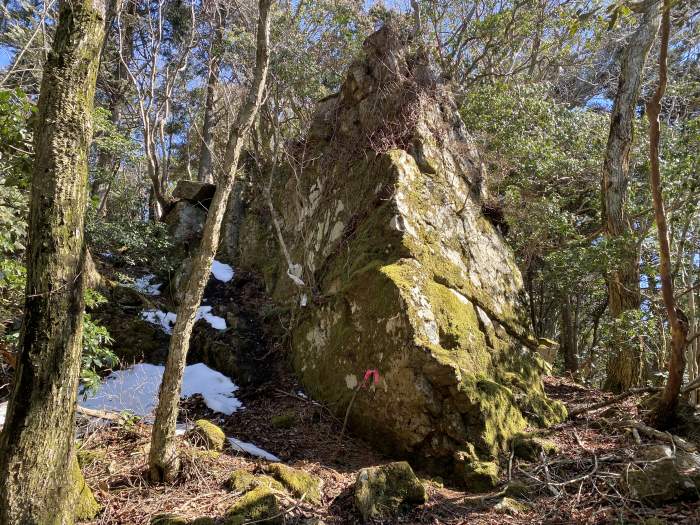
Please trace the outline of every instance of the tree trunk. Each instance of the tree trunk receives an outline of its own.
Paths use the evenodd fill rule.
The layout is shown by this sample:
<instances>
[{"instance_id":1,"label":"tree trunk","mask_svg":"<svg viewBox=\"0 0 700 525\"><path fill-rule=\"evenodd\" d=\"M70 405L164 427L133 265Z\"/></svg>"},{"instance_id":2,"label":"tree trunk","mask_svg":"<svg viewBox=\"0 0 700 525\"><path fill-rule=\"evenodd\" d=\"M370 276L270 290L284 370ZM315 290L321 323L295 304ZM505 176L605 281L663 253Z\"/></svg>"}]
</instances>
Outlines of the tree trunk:
<instances>
[{"instance_id":1,"label":"tree trunk","mask_svg":"<svg viewBox=\"0 0 700 525\"><path fill-rule=\"evenodd\" d=\"M617 320L628 310L638 309L640 304L639 277L639 250L626 210L630 150L633 139L633 122L645 63L659 27L660 17L657 2L652 2L648 6L637 29L628 42L622 58L618 87L611 115L611 121L602 174L603 224L607 236L617 241L620 255L617 266L607 275L610 315ZM622 391L638 385L642 382L642 351L637 344L624 337L624 326L614 336L614 353L610 356L605 387L613 391Z\"/></svg>"},{"instance_id":2,"label":"tree trunk","mask_svg":"<svg viewBox=\"0 0 700 525\"><path fill-rule=\"evenodd\" d=\"M192 330L196 315L218 246L222 221L238 167L238 163L244 140L250 128L261 103L267 76L269 57L269 15L271 0L260 0L257 33L256 62L253 80L245 101L230 132L225 154L223 172L210 205L200 245L195 254L190 274L187 280L184 296L180 306L170 343L169 352L159 392L159 401L152 435L149 462L150 477L154 481L172 481L178 473L180 464L175 441L175 431L182 380Z\"/></svg>"},{"instance_id":3,"label":"tree trunk","mask_svg":"<svg viewBox=\"0 0 700 525\"><path fill-rule=\"evenodd\" d=\"M214 183L212 160L212 154L214 146L213 131L216 121L215 115L216 105L216 90L218 86L221 61L221 49L223 42L223 36L224 14L217 10L215 15L214 31L209 60L209 73L207 83L205 108L198 168L198 181Z\"/></svg>"},{"instance_id":4,"label":"tree trunk","mask_svg":"<svg viewBox=\"0 0 700 525\"><path fill-rule=\"evenodd\" d=\"M83 234L88 172L87 159L92 130L91 120L96 78L104 31L105 4L90 0L61 2L53 48L45 65L38 107L28 238L26 300L19 345L20 352L4 428L0 437L0 524L72 524L76 505L71 481L75 408L81 355L84 304L83 293L83 269L86 253Z\"/></svg>"},{"instance_id":5,"label":"tree trunk","mask_svg":"<svg viewBox=\"0 0 700 525\"><path fill-rule=\"evenodd\" d=\"M567 294L562 302L561 313L561 347L564 357L565 370L571 374L576 374L578 370L578 365L577 330L576 323L574 319L573 310L571 302L571 297Z\"/></svg>"},{"instance_id":6,"label":"tree trunk","mask_svg":"<svg viewBox=\"0 0 700 525\"><path fill-rule=\"evenodd\" d=\"M662 295L671 333L671 354L669 360L667 381L659 402L651 416L654 426L661 429L667 429L674 420L685 367L685 350L688 333L687 319L677 306L674 297L669 238L662 192L659 158L660 126L659 119L662 98L665 91L667 80L667 57L670 28L670 0L664 0L661 42L659 54L659 83L653 97L646 105L649 128L650 184L659 244L659 270Z\"/></svg>"},{"instance_id":7,"label":"tree trunk","mask_svg":"<svg viewBox=\"0 0 700 525\"><path fill-rule=\"evenodd\" d=\"M98 201L98 217L105 217L107 213L107 197L113 180L118 172L120 160L112 151L101 151L96 162L97 175L91 186L92 197ZM115 128L119 129L122 119L122 114L126 104L125 94L128 83L128 73L126 64L120 60L118 65L116 85L109 101L110 119ZM133 18L136 14L136 2L128 2L126 8L127 16L125 25L123 46L124 50L124 60L130 62L133 58ZM114 17L113 11L110 18Z\"/></svg>"}]
</instances>

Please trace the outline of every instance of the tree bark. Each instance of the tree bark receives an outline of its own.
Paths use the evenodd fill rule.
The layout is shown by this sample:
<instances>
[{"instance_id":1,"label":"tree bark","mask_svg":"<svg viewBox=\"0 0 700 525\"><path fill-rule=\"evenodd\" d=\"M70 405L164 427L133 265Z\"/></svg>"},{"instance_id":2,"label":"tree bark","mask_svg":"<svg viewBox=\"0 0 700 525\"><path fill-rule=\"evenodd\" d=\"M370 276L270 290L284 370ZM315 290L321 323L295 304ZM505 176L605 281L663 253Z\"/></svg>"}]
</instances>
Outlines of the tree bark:
<instances>
[{"instance_id":1,"label":"tree bark","mask_svg":"<svg viewBox=\"0 0 700 525\"><path fill-rule=\"evenodd\" d=\"M578 358L577 335L577 325L573 311L570 295L567 294L563 301L561 309L561 347L564 357L565 371L575 375L579 369Z\"/></svg>"},{"instance_id":2,"label":"tree bark","mask_svg":"<svg viewBox=\"0 0 700 525\"><path fill-rule=\"evenodd\" d=\"M27 254L26 302L19 344L19 356L5 424L0 439L0 524L72 524L75 499L70 475L73 450L75 407L80 367L84 307L83 290L83 269L86 253L83 234L88 174L87 157L92 131L92 112L96 78L104 31L105 4L98 0L62 1L53 46L45 66L39 100L29 222L30 239Z\"/></svg>"},{"instance_id":3,"label":"tree bark","mask_svg":"<svg viewBox=\"0 0 700 525\"><path fill-rule=\"evenodd\" d=\"M659 157L660 127L659 119L661 108L661 102L667 85L667 58L670 29L670 0L664 0L661 40L659 55L659 83L653 97L646 105L649 128L650 184L659 244L659 270L662 295L671 333L671 353L668 366L668 378L659 402L651 417L654 426L661 429L669 428L675 417L685 366L685 350L688 333L688 325L684 315L677 307L674 296L669 237L662 192Z\"/></svg>"},{"instance_id":4,"label":"tree bark","mask_svg":"<svg viewBox=\"0 0 700 525\"><path fill-rule=\"evenodd\" d=\"M198 180L209 183L214 183L212 160L212 154L214 146L213 131L216 121L216 90L218 86L221 63L221 49L223 42L223 36L224 14L217 9L214 15L215 19L209 61L209 73L207 83L204 113L198 171Z\"/></svg>"},{"instance_id":5,"label":"tree bark","mask_svg":"<svg viewBox=\"0 0 700 525\"><path fill-rule=\"evenodd\" d=\"M182 380L192 330L196 315L218 246L222 221L235 179L243 143L262 101L267 76L269 59L270 0L260 0L257 31L256 64L252 83L243 105L229 134L223 165L223 171L208 211L201 242L194 256L191 272L187 280L184 296L180 306L170 342L169 352L159 393L159 401L152 435L149 462L150 477L154 481L172 481L179 471L180 463L176 448L175 431Z\"/></svg>"},{"instance_id":6,"label":"tree bark","mask_svg":"<svg viewBox=\"0 0 700 525\"><path fill-rule=\"evenodd\" d=\"M627 311L639 308L640 302L639 279L639 251L626 209L630 151L633 139L633 121L640 90L644 67L649 52L659 28L660 16L657 2L649 1L639 26L628 42L622 57L618 88L611 115L611 121L602 174L603 226L608 238L616 240L620 249L619 263L607 276L610 315L617 320ZM605 388L619 392L639 385L642 380L642 353L639 346L623 337L621 328L614 337L615 347L609 361Z\"/></svg>"}]
</instances>

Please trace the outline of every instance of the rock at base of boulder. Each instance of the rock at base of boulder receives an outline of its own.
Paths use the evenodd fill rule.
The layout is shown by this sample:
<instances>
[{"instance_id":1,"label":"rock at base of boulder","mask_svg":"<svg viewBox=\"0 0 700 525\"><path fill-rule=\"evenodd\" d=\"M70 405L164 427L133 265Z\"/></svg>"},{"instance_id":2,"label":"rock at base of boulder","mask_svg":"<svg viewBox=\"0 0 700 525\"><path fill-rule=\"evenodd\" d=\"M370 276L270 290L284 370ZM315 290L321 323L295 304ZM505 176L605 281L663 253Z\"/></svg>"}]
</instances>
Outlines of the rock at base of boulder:
<instances>
[{"instance_id":1,"label":"rock at base of boulder","mask_svg":"<svg viewBox=\"0 0 700 525\"><path fill-rule=\"evenodd\" d=\"M173 197L177 199L183 199L195 202L210 201L213 197L216 189L216 185L199 181L187 180L179 180L173 192Z\"/></svg>"},{"instance_id":2,"label":"rock at base of boulder","mask_svg":"<svg viewBox=\"0 0 700 525\"><path fill-rule=\"evenodd\" d=\"M225 483L225 486L230 490L245 493L258 487L265 487L280 491L284 491L284 486L279 482L269 476L263 475L255 475L243 469L234 470Z\"/></svg>"},{"instance_id":3,"label":"rock at base of boulder","mask_svg":"<svg viewBox=\"0 0 700 525\"><path fill-rule=\"evenodd\" d=\"M224 445L226 438L223 430L216 425L204 419L200 419L195 422L194 428L187 432L186 436L189 441L195 445L199 446L203 446L208 450L218 451L219 452L223 450Z\"/></svg>"},{"instance_id":4,"label":"rock at base of boulder","mask_svg":"<svg viewBox=\"0 0 700 525\"><path fill-rule=\"evenodd\" d=\"M529 511L529 506L526 504L515 500L508 497L504 497L504 498L494 505L493 509L497 512L507 514L516 515L525 512Z\"/></svg>"},{"instance_id":5,"label":"rock at base of boulder","mask_svg":"<svg viewBox=\"0 0 700 525\"><path fill-rule=\"evenodd\" d=\"M164 513L153 516L150 521L150 525L188 525L188 520L183 517L173 514L168 513Z\"/></svg>"},{"instance_id":6,"label":"rock at base of boulder","mask_svg":"<svg viewBox=\"0 0 700 525\"><path fill-rule=\"evenodd\" d=\"M73 456L71 467L71 481L73 485L73 502L74 514L76 521L89 520L93 519L102 508L95 499L93 494L90 488L87 484L82 473L76 456Z\"/></svg>"},{"instance_id":7,"label":"rock at base of boulder","mask_svg":"<svg viewBox=\"0 0 700 525\"><path fill-rule=\"evenodd\" d=\"M634 470L629 470L621 480L622 486L630 497L652 507L656 507L675 501L697 501L700 497L696 484L697 476L688 475L681 470L673 459L666 459L650 465L644 469Z\"/></svg>"},{"instance_id":8,"label":"rock at base of boulder","mask_svg":"<svg viewBox=\"0 0 700 525\"><path fill-rule=\"evenodd\" d=\"M552 441L539 437L520 433L515 436L512 441L511 445L515 456L528 461L538 461L542 452L546 455L558 453L558 446Z\"/></svg>"},{"instance_id":9,"label":"rock at base of boulder","mask_svg":"<svg viewBox=\"0 0 700 525\"><path fill-rule=\"evenodd\" d=\"M295 469L279 463L270 465L267 469L268 473L280 482L290 493L299 498L304 497L306 501L317 503L320 502L322 493L323 483L322 479L298 469Z\"/></svg>"},{"instance_id":10,"label":"rock at base of boulder","mask_svg":"<svg viewBox=\"0 0 700 525\"><path fill-rule=\"evenodd\" d=\"M247 521L259 521L270 524L280 523L282 522L278 499L271 488L260 486L244 494L240 499L236 501L226 514L225 525L241 525Z\"/></svg>"},{"instance_id":11,"label":"rock at base of boulder","mask_svg":"<svg viewBox=\"0 0 700 525\"><path fill-rule=\"evenodd\" d=\"M457 479L466 487L467 491L476 493L487 492L494 488L498 484L499 478L499 469L497 463L493 462L473 460L474 461L466 461L462 463L456 462L455 469L457 473Z\"/></svg>"},{"instance_id":12,"label":"rock at base of boulder","mask_svg":"<svg viewBox=\"0 0 700 525\"><path fill-rule=\"evenodd\" d=\"M398 513L404 507L424 504L427 500L426 490L407 462L394 462L386 465L362 469L358 474L355 486L355 504L365 521L374 518L384 517Z\"/></svg>"}]
</instances>

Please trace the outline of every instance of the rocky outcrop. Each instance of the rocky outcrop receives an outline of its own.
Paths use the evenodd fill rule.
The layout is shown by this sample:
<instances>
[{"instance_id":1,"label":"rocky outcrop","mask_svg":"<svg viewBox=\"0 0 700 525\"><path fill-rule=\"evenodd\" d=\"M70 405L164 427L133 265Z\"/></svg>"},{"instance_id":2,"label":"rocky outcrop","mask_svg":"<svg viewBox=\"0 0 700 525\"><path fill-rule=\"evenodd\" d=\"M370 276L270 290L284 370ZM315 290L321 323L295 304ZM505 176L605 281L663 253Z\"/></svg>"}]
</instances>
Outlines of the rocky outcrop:
<instances>
[{"instance_id":1,"label":"rocky outcrop","mask_svg":"<svg viewBox=\"0 0 700 525\"><path fill-rule=\"evenodd\" d=\"M545 398L540 378L545 366L527 326L521 275L499 229L482 212L489 201L482 165L447 89L436 78L423 51L416 49L392 27L385 27L365 40L363 55L352 66L340 92L321 101L306 139L290 146L290 163L276 168L269 195L264 191L270 174L253 181L242 216L237 216L235 266L260 273L275 301L292 309L291 344L293 364L308 391L344 415L354 398L349 414L352 429L382 448L428 468L452 468L475 450L481 459L490 459L529 423L547 425L564 417L564 407Z\"/></svg>"}]
</instances>

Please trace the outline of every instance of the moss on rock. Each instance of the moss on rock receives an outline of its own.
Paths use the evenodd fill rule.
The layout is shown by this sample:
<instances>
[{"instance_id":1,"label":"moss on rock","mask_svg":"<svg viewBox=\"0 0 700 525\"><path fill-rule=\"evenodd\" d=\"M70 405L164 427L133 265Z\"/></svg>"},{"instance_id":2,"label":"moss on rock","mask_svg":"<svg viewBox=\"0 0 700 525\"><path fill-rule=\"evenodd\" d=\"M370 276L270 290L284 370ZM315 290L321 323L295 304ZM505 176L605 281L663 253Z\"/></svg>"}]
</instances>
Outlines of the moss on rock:
<instances>
[{"instance_id":1,"label":"moss on rock","mask_svg":"<svg viewBox=\"0 0 700 525\"><path fill-rule=\"evenodd\" d=\"M295 469L279 463L275 463L267 466L267 472L281 483L290 493L299 498L303 497L308 501L315 503L320 502L322 494L323 484L323 479L298 469Z\"/></svg>"},{"instance_id":2,"label":"moss on rock","mask_svg":"<svg viewBox=\"0 0 700 525\"><path fill-rule=\"evenodd\" d=\"M272 490L268 487L263 486L259 486L247 492L230 507L226 514L226 525L241 525L247 521L259 521L270 524L282 523L278 499Z\"/></svg>"},{"instance_id":3,"label":"moss on rock","mask_svg":"<svg viewBox=\"0 0 700 525\"><path fill-rule=\"evenodd\" d=\"M558 453L558 446L552 441L536 436L525 434L518 434L513 438L511 446L516 457L529 461L538 461L542 453L546 455Z\"/></svg>"},{"instance_id":4,"label":"moss on rock","mask_svg":"<svg viewBox=\"0 0 700 525\"><path fill-rule=\"evenodd\" d=\"M279 491L284 491L284 486L278 481L266 475L255 475L243 469L238 469L233 472L226 481L225 485L228 489L243 493L247 492L260 486L270 488Z\"/></svg>"},{"instance_id":5,"label":"moss on rock","mask_svg":"<svg viewBox=\"0 0 700 525\"><path fill-rule=\"evenodd\" d=\"M497 463L492 461L480 461L473 452L473 447L469 451L463 452L457 452L455 455L454 467L457 480L470 492L486 492L494 488L499 483L499 468Z\"/></svg>"},{"instance_id":6,"label":"moss on rock","mask_svg":"<svg viewBox=\"0 0 700 525\"><path fill-rule=\"evenodd\" d=\"M152 517L150 521L150 525L188 525L188 520L184 517L169 513L161 513L163 514L158 514Z\"/></svg>"},{"instance_id":7,"label":"moss on rock","mask_svg":"<svg viewBox=\"0 0 700 525\"><path fill-rule=\"evenodd\" d=\"M200 419L195 422L194 428L193 428L187 432L187 439L194 444L199 446L203 446L209 450L222 451L225 443L226 438L222 429L208 420Z\"/></svg>"},{"instance_id":8,"label":"moss on rock","mask_svg":"<svg viewBox=\"0 0 700 525\"><path fill-rule=\"evenodd\" d=\"M81 468L84 468L98 462L104 461L106 457L106 449L78 449L76 453L78 463Z\"/></svg>"},{"instance_id":9,"label":"moss on rock","mask_svg":"<svg viewBox=\"0 0 700 525\"><path fill-rule=\"evenodd\" d=\"M281 429L288 429L294 427L297 423L297 415L291 412L281 414L277 415L271 417L270 421L273 427Z\"/></svg>"},{"instance_id":10,"label":"moss on rock","mask_svg":"<svg viewBox=\"0 0 700 525\"><path fill-rule=\"evenodd\" d=\"M407 462L397 462L381 466L365 468L359 471L355 484L355 504L365 521L375 518L388 518L411 506L427 503L427 495L425 487L416 476Z\"/></svg>"}]
</instances>

